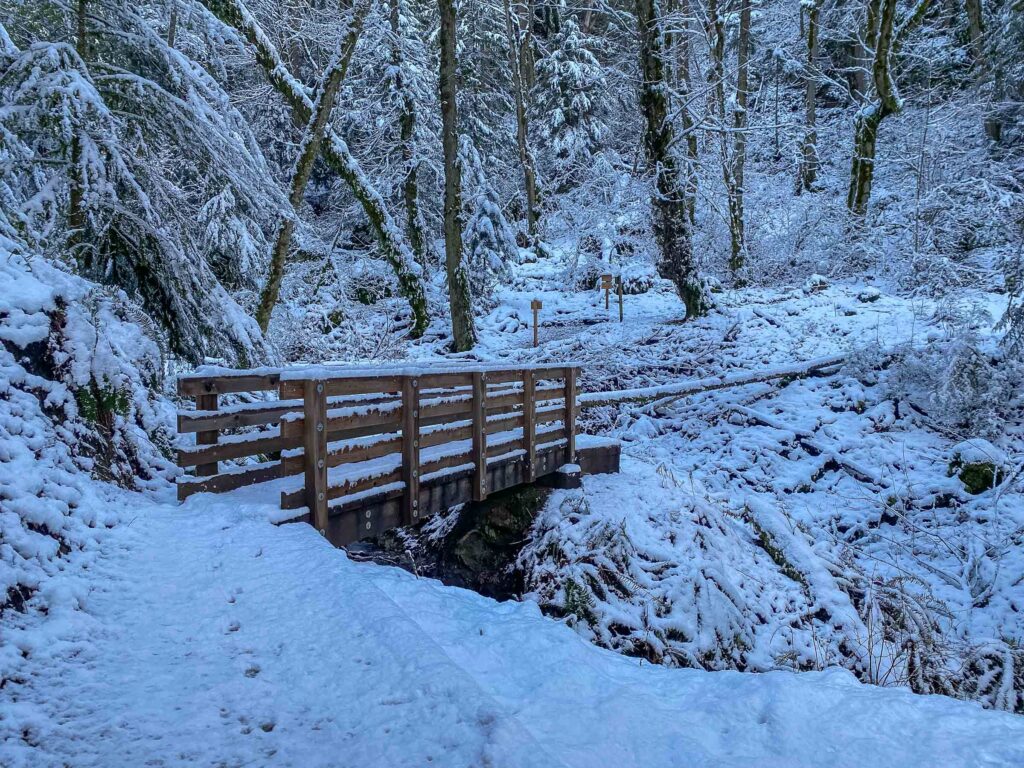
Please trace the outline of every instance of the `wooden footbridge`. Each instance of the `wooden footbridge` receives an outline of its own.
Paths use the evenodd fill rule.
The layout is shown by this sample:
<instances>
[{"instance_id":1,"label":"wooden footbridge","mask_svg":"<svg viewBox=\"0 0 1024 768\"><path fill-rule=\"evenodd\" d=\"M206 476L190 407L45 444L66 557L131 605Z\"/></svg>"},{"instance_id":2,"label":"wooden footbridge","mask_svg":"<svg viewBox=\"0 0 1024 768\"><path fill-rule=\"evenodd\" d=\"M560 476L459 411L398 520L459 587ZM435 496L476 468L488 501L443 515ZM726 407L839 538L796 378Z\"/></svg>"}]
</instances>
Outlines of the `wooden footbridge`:
<instances>
[{"instance_id":1,"label":"wooden footbridge","mask_svg":"<svg viewBox=\"0 0 1024 768\"><path fill-rule=\"evenodd\" d=\"M179 500L200 492L224 492L252 484L279 481L281 509L296 511L295 519L308 521L338 546L402 525L410 525L459 504L486 499L488 494L551 476L568 465L577 472L618 471L619 448L616 442L576 435L578 367L568 366L435 366L362 369L330 366L241 371L205 370L178 378L178 394L195 398L196 408L178 413L178 433L195 433L195 445L179 449L176 461L181 468L194 467L194 474L178 478ZM223 395L236 402L225 404Z\"/></svg>"}]
</instances>

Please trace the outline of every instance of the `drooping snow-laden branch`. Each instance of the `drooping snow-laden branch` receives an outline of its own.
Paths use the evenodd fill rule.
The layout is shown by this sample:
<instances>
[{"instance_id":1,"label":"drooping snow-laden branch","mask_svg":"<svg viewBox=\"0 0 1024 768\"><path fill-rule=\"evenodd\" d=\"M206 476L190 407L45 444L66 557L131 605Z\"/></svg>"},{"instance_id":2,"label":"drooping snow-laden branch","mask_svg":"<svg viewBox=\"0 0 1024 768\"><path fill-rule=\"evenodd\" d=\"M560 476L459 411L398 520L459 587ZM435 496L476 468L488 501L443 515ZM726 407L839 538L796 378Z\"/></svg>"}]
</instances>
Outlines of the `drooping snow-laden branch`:
<instances>
[{"instance_id":1,"label":"drooping snow-laden branch","mask_svg":"<svg viewBox=\"0 0 1024 768\"><path fill-rule=\"evenodd\" d=\"M348 32L324 73L314 103L312 113L301 138L290 185L289 200L290 208L284 212L279 223L274 245L272 249L269 275L261 295L256 317L262 331L266 334L273 310L277 302L291 240L296 224L297 217L313 167L315 159L319 155L325 130L332 113L337 93L345 77L357 43L369 5L367 1L355 7Z\"/></svg>"},{"instance_id":2,"label":"drooping snow-laden branch","mask_svg":"<svg viewBox=\"0 0 1024 768\"><path fill-rule=\"evenodd\" d=\"M321 154L332 170L344 180L363 209L375 233L384 256L396 275L400 293L409 303L413 316L412 337L417 338L423 334L428 324L427 302L422 279L422 271L404 237L388 210L382 197L365 175L342 137L328 125L321 146ZM254 49L256 60L263 68L271 84L284 98L292 110L294 120L301 125L307 125L314 112L314 104L305 86L292 75L273 43L241 0L203 0L204 5L222 22L238 31Z\"/></svg>"}]
</instances>

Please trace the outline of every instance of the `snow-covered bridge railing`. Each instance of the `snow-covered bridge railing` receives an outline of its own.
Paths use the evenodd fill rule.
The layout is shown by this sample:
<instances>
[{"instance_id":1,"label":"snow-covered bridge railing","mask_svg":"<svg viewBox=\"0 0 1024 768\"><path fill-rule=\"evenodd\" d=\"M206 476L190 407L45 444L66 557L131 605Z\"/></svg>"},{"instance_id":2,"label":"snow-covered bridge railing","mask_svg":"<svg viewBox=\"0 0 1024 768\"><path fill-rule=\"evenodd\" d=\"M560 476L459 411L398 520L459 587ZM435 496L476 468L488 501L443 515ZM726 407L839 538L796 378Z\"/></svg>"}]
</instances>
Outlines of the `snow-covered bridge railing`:
<instances>
[{"instance_id":1,"label":"snow-covered bridge railing","mask_svg":"<svg viewBox=\"0 0 1024 768\"><path fill-rule=\"evenodd\" d=\"M569 366L499 367L490 366L362 368L322 367L230 372L204 371L179 378L178 394L195 398L196 409L179 413L178 432L196 434L195 445L178 450L178 466L195 468L195 475L179 477L178 494L182 500L197 492L221 492L280 478L282 509L308 509L307 520L337 543L346 543L394 526L414 523L435 512L555 472L561 465L577 463L576 400L577 367ZM221 396L275 392L278 399L224 404ZM605 456L589 462L604 471L612 467ZM224 467L221 462L249 461Z\"/></svg>"}]
</instances>

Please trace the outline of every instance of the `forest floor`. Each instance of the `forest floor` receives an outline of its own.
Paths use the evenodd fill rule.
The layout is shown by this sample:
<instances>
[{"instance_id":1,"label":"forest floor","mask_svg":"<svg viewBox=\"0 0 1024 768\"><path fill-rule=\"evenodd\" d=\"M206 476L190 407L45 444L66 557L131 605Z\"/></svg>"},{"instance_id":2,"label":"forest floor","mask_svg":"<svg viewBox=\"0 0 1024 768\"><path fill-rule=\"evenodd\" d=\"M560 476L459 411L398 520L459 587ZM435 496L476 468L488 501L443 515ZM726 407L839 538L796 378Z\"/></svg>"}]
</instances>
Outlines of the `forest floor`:
<instances>
[{"instance_id":1,"label":"forest floor","mask_svg":"<svg viewBox=\"0 0 1024 768\"><path fill-rule=\"evenodd\" d=\"M946 697L914 695L904 688L861 685L847 670L753 674L672 669L596 647L591 641L629 651L600 634L613 626L606 616L572 627L542 615L537 604L554 599L539 580L531 600L501 603L393 568L354 562L304 525L271 525L278 509L257 486L224 496L197 495L178 506L169 486L134 494L93 481L83 502L123 520L45 584L49 612L5 615L6 641L20 652L18 681L0 688L0 762L7 766L424 766L628 766L1012 766L1024 764L1024 719ZM602 544L587 520L627 533L643 587L599 604L625 626L636 618L648 641L698 655L724 626L742 635L747 667L809 666L802 657L814 643L787 629L794 614L824 605L834 637L821 643L818 667L827 667L847 609L828 563L859 541L849 560L920 573L957 615L965 636L1020 636L1019 547L917 546L944 540L952 509L967 538L994 541L1024 523L1018 487L972 502L946 473L946 456L956 437L928 427L924 416L896 416L880 382L834 373L820 378L744 387L659 406L596 410L586 417L591 429L617 435L626 442L622 474L589 478L582 492L556 492L537 521L537 541L559 534L571 566L589 567ZM566 295L547 288L541 348L532 349L528 302L546 285L540 279L509 295L481 324L483 358L523 360L578 360L586 366L584 389L623 389L787 363L833 353L927 341L929 308L854 286L722 295L719 312L694 324L678 324L678 303L669 293L627 298L627 323L607 318L598 292ZM698 568L729 594L730 612L682 600ZM757 545L752 520L767 528L809 585L805 590ZM677 535L692 528L696 509L717 551L700 555ZM673 608L662 626L643 618L653 597ZM979 603L969 574L987 575L986 599ZM585 500L585 514L564 511L572 493ZM960 501L950 507L928 503L951 494ZM549 567L533 550L535 575ZM413 356L437 354L428 341ZM993 573L983 561L1003 554Z\"/></svg>"}]
</instances>

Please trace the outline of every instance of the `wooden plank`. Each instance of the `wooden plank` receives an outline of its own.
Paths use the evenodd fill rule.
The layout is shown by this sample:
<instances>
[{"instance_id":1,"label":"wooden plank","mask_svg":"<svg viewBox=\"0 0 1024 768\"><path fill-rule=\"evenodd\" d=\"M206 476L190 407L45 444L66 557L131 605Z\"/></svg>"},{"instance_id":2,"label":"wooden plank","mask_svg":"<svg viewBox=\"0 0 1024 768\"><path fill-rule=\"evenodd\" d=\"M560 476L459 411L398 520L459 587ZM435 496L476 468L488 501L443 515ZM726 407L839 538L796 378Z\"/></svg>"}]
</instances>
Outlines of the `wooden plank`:
<instances>
[{"instance_id":1,"label":"wooden plank","mask_svg":"<svg viewBox=\"0 0 1024 768\"><path fill-rule=\"evenodd\" d=\"M328 418L328 428L333 439L343 439L339 437L333 437L337 433L363 430L361 437L369 434L382 433L396 430L401 426L402 412L400 408L380 411L375 410L364 413L349 414ZM353 433L348 437L355 437ZM371 428L371 431L364 431Z\"/></svg>"},{"instance_id":2,"label":"wooden plank","mask_svg":"<svg viewBox=\"0 0 1024 768\"><path fill-rule=\"evenodd\" d=\"M311 513L315 528L325 535L328 519L327 500L327 427L325 382L318 380L305 381L304 420L305 424L304 437L305 502Z\"/></svg>"},{"instance_id":3,"label":"wooden plank","mask_svg":"<svg viewBox=\"0 0 1024 768\"><path fill-rule=\"evenodd\" d=\"M456 441L462 440L471 439L472 435L472 425L468 423L453 422L450 427L447 425L440 429L432 430L428 432L422 432L422 421L421 424L420 445L421 449Z\"/></svg>"},{"instance_id":4,"label":"wooden plank","mask_svg":"<svg viewBox=\"0 0 1024 768\"><path fill-rule=\"evenodd\" d=\"M341 484L329 486L326 491L326 498L328 502L350 495L363 492L386 485L401 481L401 467L397 467L390 472L380 475L364 477L353 480L348 480ZM296 509L306 506L304 488L281 492L281 508L285 510ZM327 512L328 516L335 505L331 505Z\"/></svg>"},{"instance_id":5,"label":"wooden plank","mask_svg":"<svg viewBox=\"0 0 1024 768\"><path fill-rule=\"evenodd\" d=\"M186 396L195 396L209 394L221 394L272 390L278 387L280 372L270 374L228 374L206 377L182 377L178 379L177 386L179 395ZM201 407L200 410L210 410Z\"/></svg>"},{"instance_id":6,"label":"wooden plank","mask_svg":"<svg viewBox=\"0 0 1024 768\"><path fill-rule=\"evenodd\" d=\"M473 500L480 501L487 498L486 448L487 444L486 435L486 415L485 405L486 401L487 373L475 372L473 376L472 425L472 456L475 467L473 490Z\"/></svg>"},{"instance_id":7,"label":"wooden plank","mask_svg":"<svg viewBox=\"0 0 1024 768\"><path fill-rule=\"evenodd\" d=\"M535 435L536 426L535 417L535 396L536 384L534 371L522 371L523 391L523 447L525 451L525 474L526 482L533 482L535 478L536 444Z\"/></svg>"},{"instance_id":8,"label":"wooden plank","mask_svg":"<svg viewBox=\"0 0 1024 768\"><path fill-rule=\"evenodd\" d=\"M513 414L505 414L501 415L500 419L488 419L487 424L487 434L491 435L502 432L520 428L524 425L524 416L520 411Z\"/></svg>"},{"instance_id":9,"label":"wooden plank","mask_svg":"<svg viewBox=\"0 0 1024 768\"><path fill-rule=\"evenodd\" d=\"M287 404L274 403L261 407L228 413L218 412L207 413L193 412L179 412L177 419L177 432L182 433L198 432L205 430L220 430L253 426L270 425L279 422L281 416L287 413L301 411L301 402L294 401Z\"/></svg>"},{"instance_id":10,"label":"wooden plank","mask_svg":"<svg viewBox=\"0 0 1024 768\"><path fill-rule=\"evenodd\" d=\"M218 406L218 394L200 394L195 397L197 410L203 410L216 411ZM199 432L196 436L196 446L211 445L218 443L219 432L214 429ZM211 476L219 473L218 459L212 459L208 463L196 464L196 476ZM179 462L179 466L187 466Z\"/></svg>"},{"instance_id":11,"label":"wooden plank","mask_svg":"<svg viewBox=\"0 0 1024 768\"><path fill-rule=\"evenodd\" d=\"M472 463L472 450L456 454L448 455L422 463L420 467L421 473L421 478L430 474L441 470Z\"/></svg>"},{"instance_id":12,"label":"wooden plank","mask_svg":"<svg viewBox=\"0 0 1024 768\"><path fill-rule=\"evenodd\" d=\"M486 458L491 458L524 448L522 439L518 438L507 442L497 443L488 443L486 450Z\"/></svg>"},{"instance_id":13,"label":"wooden plank","mask_svg":"<svg viewBox=\"0 0 1024 768\"><path fill-rule=\"evenodd\" d=\"M489 414L504 412L508 412L514 409L521 407L522 401L522 392L518 390L507 391L503 390L500 394L493 396L489 394L486 404L486 407Z\"/></svg>"},{"instance_id":14,"label":"wooden plank","mask_svg":"<svg viewBox=\"0 0 1024 768\"><path fill-rule=\"evenodd\" d=\"M444 388L467 387L472 385L472 375L467 372L442 372L438 373L425 374L420 377L420 391L433 388Z\"/></svg>"},{"instance_id":15,"label":"wooden plank","mask_svg":"<svg viewBox=\"0 0 1024 768\"><path fill-rule=\"evenodd\" d=\"M553 408L549 407L535 409L535 416L534 420L536 425L544 424L556 421L566 421L566 409L564 405Z\"/></svg>"},{"instance_id":16,"label":"wooden plank","mask_svg":"<svg viewBox=\"0 0 1024 768\"><path fill-rule=\"evenodd\" d=\"M419 460L420 456L419 411L420 402L418 377L412 376L404 376L402 382L402 476L405 486L402 502L402 518L405 525L410 525L419 518Z\"/></svg>"},{"instance_id":17,"label":"wooden plank","mask_svg":"<svg viewBox=\"0 0 1024 768\"><path fill-rule=\"evenodd\" d=\"M271 453L298 447L303 444L301 436L293 438L283 437L277 431L254 439L215 443L211 445L179 449L177 456L177 463L179 467L196 466L196 474L202 476L218 474L217 464L206 463ZM212 471L202 471L211 466Z\"/></svg>"},{"instance_id":18,"label":"wooden plank","mask_svg":"<svg viewBox=\"0 0 1024 768\"><path fill-rule=\"evenodd\" d=\"M567 368L565 382L565 415L564 420L567 445L566 450L568 463L575 463L576 459L576 402L577 368Z\"/></svg>"},{"instance_id":19,"label":"wooden plank","mask_svg":"<svg viewBox=\"0 0 1024 768\"><path fill-rule=\"evenodd\" d=\"M187 477L179 478L177 485L178 500L182 501L194 494L204 492L219 493L278 478L282 476L282 467L280 462L274 462L240 472L227 473L201 478L191 478Z\"/></svg>"},{"instance_id":20,"label":"wooden plank","mask_svg":"<svg viewBox=\"0 0 1024 768\"><path fill-rule=\"evenodd\" d=\"M325 381L327 396L333 396L379 393L402 392L402 376L374 376L372 377L333 378Z\"/></svg>"},{"instance_id":21,"label":"wooden plank","mask_svg":"<svg viewBox=\"0 0 1024 768\"><path fill-rule=\"evenodd\" d=\"M345 445L339 446L329 443L328 448L328 459L327 463L329 468L345 464L354 463L382 457L400 451L402 447L402 438L396 434L394 437L377 441L369 445Z\"/></svg>"}]
</instances>

